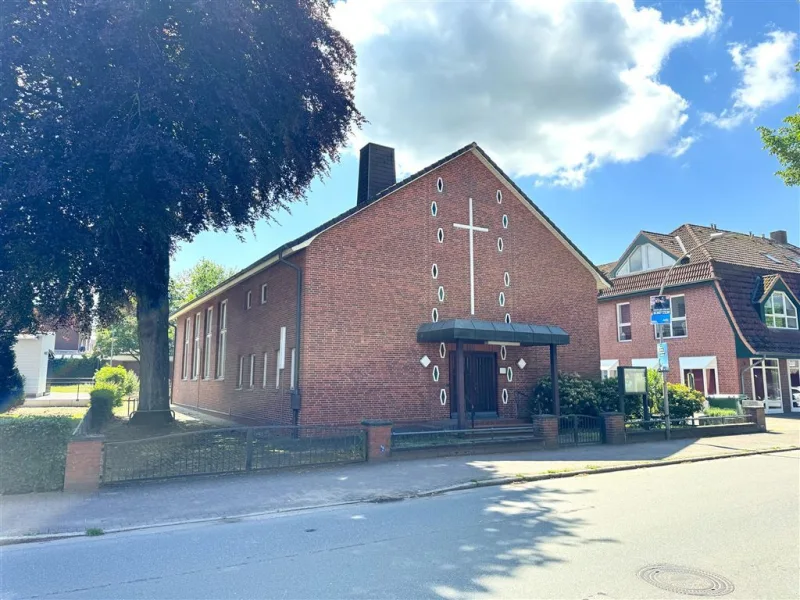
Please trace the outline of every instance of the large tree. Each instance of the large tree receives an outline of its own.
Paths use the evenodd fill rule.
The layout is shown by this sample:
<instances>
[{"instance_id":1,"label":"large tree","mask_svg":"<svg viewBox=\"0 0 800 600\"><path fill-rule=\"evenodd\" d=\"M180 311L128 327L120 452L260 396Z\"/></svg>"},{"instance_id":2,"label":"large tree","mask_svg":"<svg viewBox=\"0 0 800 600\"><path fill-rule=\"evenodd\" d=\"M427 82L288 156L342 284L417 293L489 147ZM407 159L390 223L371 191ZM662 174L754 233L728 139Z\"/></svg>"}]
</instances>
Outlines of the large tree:
<instances>
[{"instance_id":1,"label":"large tree","mask_svg":"<svg viewBox=\"0 0 800 600\"><path fill-rule=\"evenodd\" d=\"M140 411L154 413L168 409L168 305L169 259L177 244L207 229L233 229L240 233L302 195L314 177L325 172L361 116L353 103L355 53L351 45L328 23L332 0L59 0L4 3L0 18L0 165L0 221L7 219L0 231L0 247L15 246L5 270L24 287L22 320L52 307L57 315L75 314L85 323L95 314L105 320L131 301L136 304L141 367Z\"/></svg>"},{"instance_id":2,"label":"large tree","mask_svg":"<svg viewBox=\"0 0 800 600\"><path fill-rule=\"evenodd\" d=\"M787 186L800 186L800 113L796 113L785 118L783 127L774 130L764 127L758 127L765 149L775 156L784 168L775 173L782 178ZM800 61L795 66L795 70L800 72Z\"/></svg>"}]
</instances>

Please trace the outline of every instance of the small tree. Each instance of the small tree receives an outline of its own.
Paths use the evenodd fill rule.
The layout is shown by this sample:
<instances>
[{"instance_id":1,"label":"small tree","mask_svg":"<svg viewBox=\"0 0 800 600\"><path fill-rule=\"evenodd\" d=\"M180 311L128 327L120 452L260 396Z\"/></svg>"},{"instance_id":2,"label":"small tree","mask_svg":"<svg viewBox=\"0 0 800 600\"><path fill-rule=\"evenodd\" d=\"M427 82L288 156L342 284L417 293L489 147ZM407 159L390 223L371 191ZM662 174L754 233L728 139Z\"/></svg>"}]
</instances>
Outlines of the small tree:
<instances>
[{"instance_id":1,"label":"small tree","mask_svg":"<svg viewBox=\"0 0 800 600\"><path fill-rule=\"evenodd\" d=\"M765 149L771 154L775 156L784 168L775 173L783 179L787 186L800 186L800 112L784 118L785 126L774 130L763 126L758 128ZM795 70L800 72L800 61L795 66Z\"/></svg>"},{"instance_id":2,"label":"small tree","mask_svg":"<svg viewBox=\"0 0 800 600\"><path fill-rule=\"evenodd\" d=\"M106 359L117 354L128 354L139 360L139 348L138 329L135 314L126 311L119 319L109 327L97 330L94 352Z\"/></svg>"}]
</instances>

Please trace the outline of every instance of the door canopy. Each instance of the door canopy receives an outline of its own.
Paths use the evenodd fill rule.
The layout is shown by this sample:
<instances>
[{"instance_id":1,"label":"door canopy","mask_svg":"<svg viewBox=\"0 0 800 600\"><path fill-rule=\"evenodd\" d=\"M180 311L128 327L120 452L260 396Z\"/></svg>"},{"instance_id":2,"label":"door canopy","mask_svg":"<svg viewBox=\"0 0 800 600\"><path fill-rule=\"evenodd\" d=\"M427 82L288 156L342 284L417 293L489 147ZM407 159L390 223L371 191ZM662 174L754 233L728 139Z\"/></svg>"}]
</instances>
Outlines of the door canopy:
<instances>
[{"instance_id":1,"label":"door canopy","mask_svg":"<svg viewBox=\"0 0 800 600\"><path fill-rule=\"evenodd\" d=\"M569 334L560 327L534 324L494 322L468 319L452 319L432 323L424 323L417 328L417 342L452 342L461 341L474 344L489 343L501 343L525 346L569 345Z\"/></svg>"}]
</instances>

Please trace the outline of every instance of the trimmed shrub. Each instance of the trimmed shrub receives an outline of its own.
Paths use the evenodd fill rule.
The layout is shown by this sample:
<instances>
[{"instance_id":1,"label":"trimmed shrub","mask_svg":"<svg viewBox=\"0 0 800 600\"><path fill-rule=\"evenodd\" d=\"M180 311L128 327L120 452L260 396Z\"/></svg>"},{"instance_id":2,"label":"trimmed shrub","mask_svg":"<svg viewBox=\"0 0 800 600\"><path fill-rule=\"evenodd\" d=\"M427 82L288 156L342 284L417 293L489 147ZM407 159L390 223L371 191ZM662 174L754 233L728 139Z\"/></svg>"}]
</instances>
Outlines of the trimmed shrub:
<instances>
[{"instance_id":1,"label":"trimmed shrub","mask_svg":"<svg viewBox=\"0 0 800 600\"><path fill-rule=\"evenodd\" d=\"M739 413L735 409L725 408L712 407L710 406L702 412L707 416L714 417L731 416L735 416Z\"/></svg>"},{"instance_id":2,"label":"trimmed shrub","mask_svg":"<svg viewBox=\"0 0 800 600\"><path fill-rule=\"evenodd\" d=\"M98 383L90 393L91 424L93 429L98 430L113 417L113 408L119 400L121 404L118 388L111 384L107 383Z\"/></svg>"},{"instance_id":3,"label":"trimmed shrub","mask_svg":"<svg viewBox=\"0 0 800 600\"><path fill-rule=\"evenodd\" d=\"M596 389L593 381L584 379L577 374L559 373L558 379L561 414L574 414L595 415L599 414ZM541 412L554 414L553 400L552 379L548 376L541 379L536 385L531 396L531 414L538 414L541 407Z\"/></svg>"},{"instance_id":4,"label":"trimmed shrub","mask_svg":"<svg viewBox=\"0 0 800 600\"><path fill-rule=\"evenodd\" d=\"M705 401L703 394L684 385L670 383L668 386L668 393L670 408L670 418L681 418L690 417L696 413L702 411Z\"/></svg>"},{"instance_id":5,"label":"trimmed shrub","mask_svg":"<svg viewBox=\"0 0 800 600\"><path fill-rule=\"evenodd\" d=\"M61 490L63 486L67 443L79 421L66 417L37 417L0 418L0 494L10 494Z\"/></svg>"},{"instance_id":6,"label":"trimmed shrub","mask_svg":"<svg viewBox=\"0 0 800 600\"><path fill-rule=\"evenodd\" d=\"M139 380L135 373L126 369L121 366L105 366L98 370L94 376L96 385L100 385L102 389L109 388L113 388L116 392L116 397L114 402L114 406L121 406L123 398L139 392Z\"/></svg>"}]
</instances>

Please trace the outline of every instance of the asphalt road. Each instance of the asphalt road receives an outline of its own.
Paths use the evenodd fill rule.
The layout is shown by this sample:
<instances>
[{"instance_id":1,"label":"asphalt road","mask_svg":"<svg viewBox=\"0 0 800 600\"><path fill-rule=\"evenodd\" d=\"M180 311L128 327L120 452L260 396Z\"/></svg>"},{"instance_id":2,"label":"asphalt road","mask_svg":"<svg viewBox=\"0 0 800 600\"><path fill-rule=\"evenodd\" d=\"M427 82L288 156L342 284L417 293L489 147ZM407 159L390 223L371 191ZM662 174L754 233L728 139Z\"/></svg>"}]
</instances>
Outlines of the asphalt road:
<instances>
[{"instance_id":1,"label":"asphalt road","mask_svg":"<svg viewBox=\"0 0 800 600\"><path fill-rule=\"evenodd\" d=\"M800 598L800 451L549 481L503 488L493 487L430 498L380 504L359 505L236 522L191 526L0 548L0 597L10 600L45 597L68 598L568 598L600 600L692 597L657 588L636 575L646 566L662 564L699 569L726 578L734 588L725 598ZM695 575L679 576L662 570L654 576L667 584L696 588L706 581Z\"/></svg>"}]
</instances>

